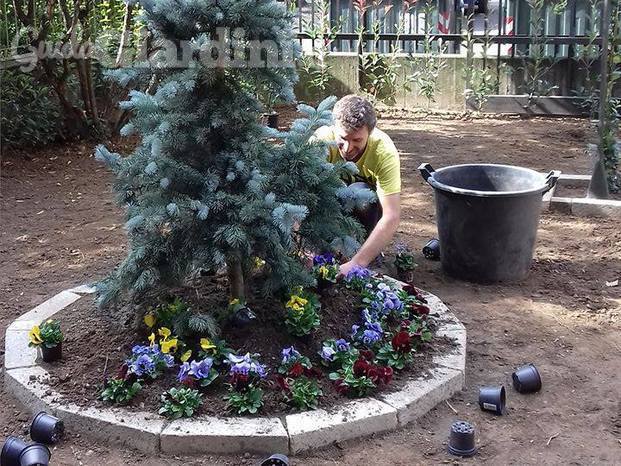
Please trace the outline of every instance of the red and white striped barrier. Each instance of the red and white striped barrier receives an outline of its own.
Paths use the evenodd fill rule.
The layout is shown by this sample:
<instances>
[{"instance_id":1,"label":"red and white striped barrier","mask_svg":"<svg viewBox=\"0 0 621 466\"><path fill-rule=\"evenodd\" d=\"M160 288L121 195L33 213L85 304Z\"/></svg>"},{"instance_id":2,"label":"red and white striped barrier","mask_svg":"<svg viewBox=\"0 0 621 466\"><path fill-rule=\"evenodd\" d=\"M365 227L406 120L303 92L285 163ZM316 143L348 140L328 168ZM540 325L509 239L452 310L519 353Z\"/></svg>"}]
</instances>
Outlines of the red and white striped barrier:
<instances>
[{"instance_id":1,"label":"red and white striped barrier","mask_svg":"<svg viewBox=\"0 0 621 466\"><path fill-rule=\"evenodd\" d=\"M508 16L506 17L505 18L505 35L509 36L513 36L515 35L514 30L514 17L512 16ZM513 54L513 44L507 44L507 47L504 54L511 55Z\"/></svg>"},{"instance_id":2,"label":"red and white striped barrier","mask_svg":"<svg viewBox=\"0 0 621 466\"><path fill-rule=\"evenodd\" d=\"M451 12L449 11L445 11L443 12L439 12L438 20L438 24L437 26L439 33L444 34L449 34L450 32L450 19Z\"/></svg>"}]
</instances>

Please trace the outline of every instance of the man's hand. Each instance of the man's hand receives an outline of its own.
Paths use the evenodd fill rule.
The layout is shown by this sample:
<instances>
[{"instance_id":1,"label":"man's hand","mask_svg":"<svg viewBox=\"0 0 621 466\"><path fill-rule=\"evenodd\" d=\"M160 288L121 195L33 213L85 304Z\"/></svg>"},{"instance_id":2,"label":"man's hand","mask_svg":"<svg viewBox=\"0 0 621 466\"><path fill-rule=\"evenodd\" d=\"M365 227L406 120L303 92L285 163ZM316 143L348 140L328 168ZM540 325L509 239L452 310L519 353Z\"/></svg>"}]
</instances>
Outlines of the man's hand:
<instances>
[{"instance_id":1,"label":"man's hand","mask_svg":"<svg viewBox=\"0 0 621 466\"><path fill-rule=\"evenodd\" d=\"M352 260L340 265L339 270L338 277L346 277L353 268L361 266L357 263Z\"/></svg>"}]
</instances>

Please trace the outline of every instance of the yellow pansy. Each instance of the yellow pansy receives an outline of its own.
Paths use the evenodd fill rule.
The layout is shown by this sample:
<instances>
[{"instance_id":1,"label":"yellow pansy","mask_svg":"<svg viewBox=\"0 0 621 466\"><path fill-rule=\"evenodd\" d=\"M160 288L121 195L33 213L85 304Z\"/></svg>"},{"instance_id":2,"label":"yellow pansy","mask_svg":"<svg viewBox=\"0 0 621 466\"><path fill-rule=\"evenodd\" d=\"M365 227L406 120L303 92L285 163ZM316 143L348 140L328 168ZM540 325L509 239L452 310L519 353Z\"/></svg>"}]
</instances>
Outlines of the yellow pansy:
<instances>
[{"instance_id":1,"label":"yellow pansy","mask_svg":"<svg viewBox=\"0 0 621 466\"><path fill-rule=\"evenodd\" d=\"M254 265L256 269L263 267L266 263L266 261L258 257L255 257L254 260Z\"/></svg>"},{"instance_id":2,"label":"yellow pansy","mask_svg":"<svg viewBox=\"0 0 621 466\"><path fill-rule=\"evenodd\" d=\"M296 311L302 311L308 302L308 300L299 296L295 295L292 295L289 301L287 302L286 307L287 307Z\"/></svg>"},{"instance_id":3,"label":"yellow pansy","mask_svg":"<svg viewBox=\"0 0 621 466\"><path fill-rule=\"evenodd\" d=\"M38 345L43 343L43 341L41 337L40 330L39 326L34 326L29 333L29 337L32 344Z\"/></svg>"},{"instance_id":4,"label":"yellow pansy","mask_svg":"<svg viewBox=\"0 0 621 466\"><path fill-rule=\"evenodd\" d=\"M161 343L161 351L166 354L172 351L173 352L176 350L178 342L177 338L173 338L169 340L163 340L159 343Z\"/></svg>"},{"instance_id":5,"label":"yellow pansy","mask_svg":"<svg viewBox=\"0 0 621 466\"><path fill-rule=\"evenodd\" d=\"M326 279L330 271L326 266L320 266L318 270L321 277L321 278Z\"/></svg>"},{"instance_id":6,"label":"yellow pansy","mask_svg":"<svg viewBox=\"0 0 621 466\"><path fill-rule=\"evenodd\" d=\"M155 333L151 333L148 338L149 341L151 346L153 346L155 343L155 337L156 339Z\"/></svg>"},{"instance_id":7,"label":"yellow pansy","mask_svg":"<svg viewBox=\"0 0 621 466\"><path fill-rule=\"evenodd\" d=\"M165 341L171 334L171 330L166 327L161 327L158 331L158 335L160 335Z\"/></svg>"},{"instance_id":8,"label":"yellow pansy","mask_svg":"<svg viewBox=\"0 0 621 466\"><path fill-rule=\"evenodd\" d=\"M144 316L143 320L146 326L150 328L154 326L156 322L156 316L152 313L148 313Z\"/></svg>"},{"instance_id":9,"label":"yellow pansy","mask_svg":"<svg viewBox=\"0 0 621 466\"><path fill-rule=\"evenodd\" d=\"M192 350L189 350L184 353L183 354L180 358L181 362L187 362L190 358L192 354Z\"/></svg>"},{"instance_id":10,"label":"yellow pansy","mask_svg":"<svg viewBox=\"0 0 621 466\"><path fill-rule=\"evenodd\" d=\"M201 338L200 340L200 344L201 348L205 351L207 351L211 349L215 349L216 347L209 339L205 338Z\"/></svg>"}]
</instances>

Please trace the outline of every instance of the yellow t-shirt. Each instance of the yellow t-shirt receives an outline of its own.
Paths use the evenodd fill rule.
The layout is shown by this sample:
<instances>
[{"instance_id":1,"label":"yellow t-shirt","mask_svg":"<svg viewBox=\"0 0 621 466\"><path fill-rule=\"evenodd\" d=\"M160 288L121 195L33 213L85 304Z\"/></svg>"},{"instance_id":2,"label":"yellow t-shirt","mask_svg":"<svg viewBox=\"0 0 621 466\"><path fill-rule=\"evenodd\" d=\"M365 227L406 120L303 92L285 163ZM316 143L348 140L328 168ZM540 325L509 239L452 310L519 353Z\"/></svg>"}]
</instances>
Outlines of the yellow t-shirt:
<instances>
[{"instance_id":1,"label":"yellow t-shirt","mask_svg":"<svg viewBox=\"0 0 621 466\"><path fill-rule=\"evenodd\" d=\"M376 127L369 136L366 148L359 160L355 163L359 171L355 178L347 182L363 181L371 185L375 185L378 194L387 195L400 193L401 187L399 153L389 136ZM332 126L323 126L315 131L314 135L317 139L327 142L334 142L336 139ZM344 161L336 145L331 145L329 149L328 162L333 163Z\"/></svg>"}]
</instances>

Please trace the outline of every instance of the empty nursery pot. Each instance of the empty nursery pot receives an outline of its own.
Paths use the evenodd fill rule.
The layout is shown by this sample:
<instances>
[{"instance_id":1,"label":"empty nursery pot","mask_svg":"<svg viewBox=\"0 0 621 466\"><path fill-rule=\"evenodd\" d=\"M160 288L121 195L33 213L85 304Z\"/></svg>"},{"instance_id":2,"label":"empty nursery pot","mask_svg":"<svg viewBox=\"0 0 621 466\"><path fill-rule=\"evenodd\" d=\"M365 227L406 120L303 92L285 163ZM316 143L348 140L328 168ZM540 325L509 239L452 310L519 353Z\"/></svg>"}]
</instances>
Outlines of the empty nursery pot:
<instances>
[{"instance_id":1,"label":"empty nursery pot","mask_svg":"<svg viewBox=\"0 0 621 466\"><path fill-rule=\"evenodd\" d=\"M465 421L457 421L452 424L451 429L448 448L449 453L458 456L467 457L472 456L476 453L475 438L475 430L473 425Z\"/></svg>"},{"instance_id":2,"label":"empty nursery pot","mask_svg":"<svg viewBox=\"0 0 621 466\"><path fill-rule=\"evenodd\" d=\"M238 328L242 328L246 327L256 320L256 316L249 308L245 307L236 311L231 317L231 322L234 326Z\"/></svg>"},{"instance_id":3,"label":"empty nursery pot","mask_svg":"<svg viewBox=\"0 0 621 466\"><path fill-rule=\"evenodd\" d=\"M271 128L278 129L279 123L279 113L275 112L271 112L273 113L267 113L263 114L264 121L266 122L267 126Z\"/></svg>"},{"instance_id":4,"label":"empty nursery pot","mask_svg":"<svg viewBox=\"0 0 621 466\"><path fill-rule=\"evenodd\" d=\"M517 369L512 375L514 389L520 393L531 393L539 391L542 386L541 378L539 372L533 364L528 364Z\"/></svg>"},{"instance_id":5,"label":"empty nursery pot","mask_svg":"<svg viewBox=\"0 0 621 466\"><path fill-rule=\"evenodd\" d=\"M40 412L35 417L32 422L30 429L30 437L36 442L51 444L58 442L62 437L64 433L64 425L63 421L44 412Z\"/></svg>"},{"instance_id":6,"label":"empty nursery pot","mask_svg":"<svg viewBox=\"0 0 621 466\"><path fill-rule=\"evenodd\" d=\"M490 387L481 387L479 391L479 405L482 410L489 411L501 415L504 413L506 404L506 394L504 386L492 386Z\"/></svg>"},{"instance_id":7,"label":"empty nursery pot","mask_svg":"<svg viewBox=\"0 0 621 466\"><path fill-rule=\"evenodd\" d=\"M43 361L48 363L56 361L62 359L62 343L58 343L58 344L52 347L46 347L45 345L41 345L41 352Z\"/></svg>"},{"instance_id":8,"label":"empty nursery pot","mask_svg":"<svg viewBox=\"0 0 621 466\"><path fill-rule=\"evenodd\" d=\"M21 453L26 447L26 443L19 438L13 436L9 436L6 440L3 446L0 456L0 466L19 466L19 457Z\"/></svg>"},{"instance_id":9,"label":"empty nursery pot","mask_svg":"<svg viewBox=\"0 0 621 466\"><path fill-rule=\"evenodd\" d=\"M261 464L261 466L289 466L289 460L287 456L283 454L273 454L268 458L264 460Z\"/></svg>"},{"instance_id":10,"label":"empty nursery pot","mask_svg":"<svg viewBox=\"0 0 621 466\"><path fill-rule=\"evenodd\" d=\"M425 258L429 260L440 260L440 245L439 240L434 238L428 241L426 245L423 247L422 252Z\"/></svg>"},{"instance_id":11,"label":"empty nursery pot","mask_svg":"<svg viewBox=\"0 0 621 466\"><path fill-rule=\"evenodd\" d=\"M19 457L19 466L48 466L51 455L50 451L45 445L37 443L29 445L23 449Z\"/></svg>"}]
</instances>

